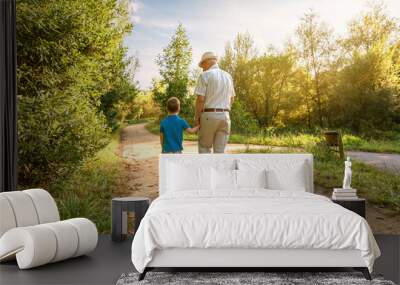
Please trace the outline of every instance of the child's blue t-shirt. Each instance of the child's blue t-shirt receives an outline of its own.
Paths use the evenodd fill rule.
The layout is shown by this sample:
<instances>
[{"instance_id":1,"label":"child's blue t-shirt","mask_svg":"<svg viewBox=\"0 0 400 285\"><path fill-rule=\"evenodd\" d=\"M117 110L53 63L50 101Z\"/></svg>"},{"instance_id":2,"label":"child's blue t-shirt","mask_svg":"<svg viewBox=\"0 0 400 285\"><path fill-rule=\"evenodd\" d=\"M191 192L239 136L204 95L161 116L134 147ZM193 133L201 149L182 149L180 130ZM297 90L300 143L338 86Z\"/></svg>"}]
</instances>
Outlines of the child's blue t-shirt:
<instances>
[{"instance_id":1,"label":"child's blue t-shirt","mask_svg":"<svg viewBox=\"0 0 400 285\"><path fill-rule=\"evenodd\" d=\"M160 132L163 133L163 139L162 152L178 152L183 150L182 142L183 140L183 131L190 127L188 123L177 115L169 115L161 121L160 126Z\"/></svg>"}]
</instances>

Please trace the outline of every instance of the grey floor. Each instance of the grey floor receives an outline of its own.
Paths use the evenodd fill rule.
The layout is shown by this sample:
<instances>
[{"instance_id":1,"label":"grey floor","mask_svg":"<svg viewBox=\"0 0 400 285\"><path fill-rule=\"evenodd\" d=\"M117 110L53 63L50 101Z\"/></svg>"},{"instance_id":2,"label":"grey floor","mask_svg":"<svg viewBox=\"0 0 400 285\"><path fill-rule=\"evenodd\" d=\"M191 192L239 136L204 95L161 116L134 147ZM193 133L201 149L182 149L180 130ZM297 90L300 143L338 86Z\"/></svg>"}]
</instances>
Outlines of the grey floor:
<instances>
[{"instance_id":1,"label":"grey floor","mask_svg":"<svg viewBox=\"0 0 400 285\"><path fill-rule=\"evenodd\" d=\"M96 250L89 255L28 270L19 270L15 262L9 262L0 265L0 285L17 284L115 284L121 274L125 272L130 272L135 271L130 260L130 251L131 239L120 243L111 242L109 235L100 235L99 242ZM385 278L393 281L398 284L400 283L400 235L375 235L376 239L382 252L382 256L376 261L374 271L376 273L383 274Z\"/></svg>"},{"instance_id":2,"label":"grey floor","mask_svg":"<svg viewBox=\"0 0 400 285\"><path fill-rule=\"evenodd\" d=\"M100 235L98 245L95 251L87 256L83 256L27 270L19 270L15 262L9 262L0 265L0 285L19 284L98 284L115 284L121 274L125 272L133 272L134 268L130 260L131 240L127 240L119 243L112 242L109 235Z\"/></svg>"}]
</instances>

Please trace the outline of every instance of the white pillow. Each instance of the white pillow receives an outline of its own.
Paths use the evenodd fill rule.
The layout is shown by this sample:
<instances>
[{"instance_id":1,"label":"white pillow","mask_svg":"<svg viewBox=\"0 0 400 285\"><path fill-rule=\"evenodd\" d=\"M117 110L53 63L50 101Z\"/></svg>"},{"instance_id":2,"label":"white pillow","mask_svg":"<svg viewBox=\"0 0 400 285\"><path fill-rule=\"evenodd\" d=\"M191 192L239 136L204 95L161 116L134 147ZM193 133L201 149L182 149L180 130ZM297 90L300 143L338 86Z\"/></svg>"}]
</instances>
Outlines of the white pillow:
<instances>
[{"instance_id":1,"label":"white pillow","mask_svg":"<svg viewBox=\"0 0 400 285\"><path fill-rule=\"evenodd\" d=\"M237 159L229 158L225 158L219 155L212 155L204 154L204 155L189 157L185 155L180 156L173 156L173 159L168 160L167 167L171 164L178 164L187 167L202 167L206 166L211 167L218 169L236 169Z\"/></svg>"},{"instance_id":2,"label":"white pillow","mask_svg":"<svg viewBox=\"0 0 400 285\"><path fill-rule=\"evenodd\" d=\"M266 169L261 169L263 170L236 170L237 182L237 186L239 189L242 188L267 188L267 173Z\"/></svg>"},{"instance_id":3,"label":"white pillow","mask_svg":"<svg viewBox=\"0 0 400 285\"><path fill-rule=\"evenodd\" d=\"M192 166L182 165L170 162L168 172L169 173L167 183L168 181L168 189L171 191L185 191L190 190L201 189L212 190L212 171L211 167L205 166Z\"/></svg>"},{"instance_id":4,"label":"white pillow","mask_svg":"<svg viewBox=\"0 0 400 285\"><path fill-rule=\"evenodd\" d=\"M219 190L223 189L224 190L236 190L236 170L228 169L217 169L213 167L212 169L213 177L212 176L213 184L213 189L218 191Z\"/></svg>"},{"instance_id":5,"label":"white pillow","mask_svg":"<svg viewBox=\"0 0 400 285\"><path fill-rule=\"evenodd\" d=\"M277 158L276 160L271 159L265 160L267 159L254 158L256 159L238 159L238 169L240 170L257 171L255 170L266 169L267 171L267 188L273 190L303 191L306 191L308 183L306 175L306 167L308 166L306 162L302 160L285 159L281 159Z\"/></svg>"},{"instance_id":6,"label":"white pillow","mask_svg":"<svg viewBox=\"0 0 400 285\"><path fill-rule=\"evenodd\" d=\"M280 190L297 191L301 191L305 192L307 183L306 177L305 166L306 166L304 162L299 163L295 163L291 164L289 168L283 169L277 168L269 169L267 173L268 187L269 189Z\"/></svg>"}]
</instances>

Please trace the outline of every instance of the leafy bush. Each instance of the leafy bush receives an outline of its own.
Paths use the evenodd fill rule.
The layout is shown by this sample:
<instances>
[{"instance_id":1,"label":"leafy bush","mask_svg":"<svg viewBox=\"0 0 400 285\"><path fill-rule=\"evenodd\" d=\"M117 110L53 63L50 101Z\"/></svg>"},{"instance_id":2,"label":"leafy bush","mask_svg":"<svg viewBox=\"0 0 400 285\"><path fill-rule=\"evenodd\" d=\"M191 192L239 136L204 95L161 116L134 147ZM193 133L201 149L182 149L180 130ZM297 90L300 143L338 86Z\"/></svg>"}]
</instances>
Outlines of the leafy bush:
<instances>
[{"instance_id":1,"label":"leafy bush","mask_svg":"<svg viewBox=\"0 0 400 285\"><path fill-rule=\"evenodd\" d=\"M60 213L62 219L66 219L76 217L85 217L91 219L96 225L100 232L109 232L111 223L110 216L110 202L113 196L113 192L120 188L125 189L119 184L125 181L122 177L125 175L122 162L116 153L119 143L119 134L115 132L111 142L94 156L84 161L80 166L75 169L73 173L64 179L58 179L51 184L48 188L51 194L55 197Z\"/></svg>"},{"instance_id":2,"label":"leafy bush","mask_svg":"<svg viewBox=\"0 0 400 285\"><path fill-rule=\"evenodd\" d=\"M400 153L400 139L387 139L387 137L391 137L393 135L382 136L382 139L371 139L373 138L368 139L352 135L343 135L343 142L346 150L355 150L375 152L398 153Z\"/></svg>"},{"instance_id":3,"label":"leafy bush","mask_svg":"<svg viewBox=\"0 0 400 285\"><path fill-rule=\"evenodd\" d=\"M256 133L258 129L258 125L257 122L252 115L248 112L247 112L243 106L243 104L240 100L236 99L233 104L232 109L230 113L231 124L232 132L235 132L245 134L252 134Z\"/></svg>"},{"instance_id":4,"label":"leafy bush","mask_svg":"<svg viewBox=\"0 0 400 285\"><path fill-rule=\"evenodd\" d=\"M114 108L114 103L108 108L100 108L101 99L104 95L116 90L120 93L122 83L127 82L125 54L126 50L123 46L124 35L131 30L126 1L106 0L71 0L67 1L49 0L44 1L28 0L17 1L17 32L18 68L17 73L18 85L19 169L19 185L47 185L52 180L67 174L80 162L93 154L106 144L109 130L104 115L111 117L107 110ZM113 94L118 98L119 94Z\"/></svg>"},{"instance_id":5,"label":"leafy bush","mask_svg":"<svg viewBox=\"0 0 400 285\"><path fill-rule=\"evenodd\" d=\"M108 125L114 131L120 127L121 122L123 122L128 115L133 112L134 104L134 99L139 92L136 87L132 85L127 82L120 82L121 86L117 86L112 90L104 94L101 98L101 102L100 109L106 117Z\"/></svg>"},{"instance_id":6,"label":"leafy bush","mask_svg":"<svg viewBox=\"0 0 400 285\"><path fill-rule=\"evenodd\" d=\"M343 144L350 147L351 146L353 148L358 148L363 145L364 141L361 137L356 136L352 135L344 135L343 138Z\"/></svg>"},{"instance_id":7,"label":"leafy bush","mask_svg":"<svg viewBox=\"0 0 400 285\"><path fill-rule=\"evenodd\" d=\"M19 136L19 180L21 185L45 185L55 178L64 176L82 160L91 156L100 148L104 146L108 140L107 130L104 119L94 110L89 102L83 98L78 96L56 93L56 94L31 97L21 97L19 101L19 116L18 120Z\"/></svg>"}]
</instances>

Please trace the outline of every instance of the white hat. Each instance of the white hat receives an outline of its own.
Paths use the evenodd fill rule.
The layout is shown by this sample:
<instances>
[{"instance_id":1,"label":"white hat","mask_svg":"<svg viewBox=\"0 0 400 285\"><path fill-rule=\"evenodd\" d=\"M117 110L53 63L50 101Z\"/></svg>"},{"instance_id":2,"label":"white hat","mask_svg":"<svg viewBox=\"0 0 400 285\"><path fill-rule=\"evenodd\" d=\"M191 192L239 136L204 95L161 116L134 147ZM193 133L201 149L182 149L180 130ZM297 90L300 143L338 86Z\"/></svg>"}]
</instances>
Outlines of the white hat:
<instances>
[{"instance_id":1,"label":"white hat","mask_svg":"<svg viewBox=\"0 0 400 285\"><path fill-rule=\"evenodd\" d=\"M205 52L202 56L200 61L198 65L199 65L200 68L201 66L201 65L204 61L209 59L213 59L217 60L217 56L212 52L208 51L209 52Z\"/></svg>"}]
</instances>

